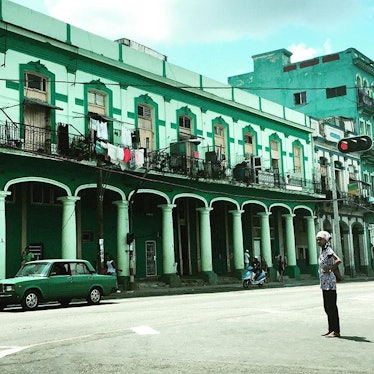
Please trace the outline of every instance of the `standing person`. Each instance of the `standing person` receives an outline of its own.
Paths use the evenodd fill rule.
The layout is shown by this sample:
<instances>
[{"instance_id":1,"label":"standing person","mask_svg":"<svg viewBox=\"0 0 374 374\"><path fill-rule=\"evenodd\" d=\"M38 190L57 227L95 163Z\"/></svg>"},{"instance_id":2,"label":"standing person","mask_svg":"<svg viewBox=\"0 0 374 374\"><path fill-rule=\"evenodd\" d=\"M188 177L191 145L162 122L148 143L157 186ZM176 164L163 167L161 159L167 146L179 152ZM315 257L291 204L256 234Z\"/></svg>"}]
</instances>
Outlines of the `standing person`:
<instances>
[{"instance_id":1,"label":"standing person","mask_svg":"<svg viewBox=\"0 0 374 374\"><path fill-rule=\"evenodd\" d=\"M245 250L244 257L244 262L245 268L246 270L249 265L250 263L250 257L249 250Z\"/></svg>"},{"instance_id":2,"label":"standing person","mask_svg":"<svg viewBox=\"0 0 374 374\"><path fill-rule=\"evenodd\" d=\"M279 282L283 282L283 281L285 266L284 262L281 255L279 255L278 259L277 270L279 274Z\"/></svg>"},{"instance_id":3,"label":"standing person","mask_svg":"<svg viewBox=\"0 0 374 374\"><path fill-rule=\"evenodd\" d=\"M326 231L319 231L316 236L316 240L319 247L321 247L321 251L318 262L319 264L320 284L323 295L323 301L324 309L328 319L328 331L321 336L330 337L340 337L340 325L337 304L336 282L337 282L334 272L342 261L335 253L330 245L331 234Z\"/></svg>"},{"instance_id":4,"label":"standing person","mask_svg":"<svg viewBox=\"0 0 374 374\"><path fill-rule=\"evenodd\" d=\"M31 252L30 251L29 247L26 247L22 252L22 259L21 264L23 265L27 262L32 261L34 257L33 253Z\"/></svg>"},{"instance_id":5,"label":"standing person","mask_svg":"<svg viewBox=\"0 0 374 374\"><path fill-rule=\"evenodd\" d=\"M268 277L269 271L269 270L265 257L262 256L261 259L261 268L264 272L265 271L266 278Z\"/></svg>"}]
</instances>

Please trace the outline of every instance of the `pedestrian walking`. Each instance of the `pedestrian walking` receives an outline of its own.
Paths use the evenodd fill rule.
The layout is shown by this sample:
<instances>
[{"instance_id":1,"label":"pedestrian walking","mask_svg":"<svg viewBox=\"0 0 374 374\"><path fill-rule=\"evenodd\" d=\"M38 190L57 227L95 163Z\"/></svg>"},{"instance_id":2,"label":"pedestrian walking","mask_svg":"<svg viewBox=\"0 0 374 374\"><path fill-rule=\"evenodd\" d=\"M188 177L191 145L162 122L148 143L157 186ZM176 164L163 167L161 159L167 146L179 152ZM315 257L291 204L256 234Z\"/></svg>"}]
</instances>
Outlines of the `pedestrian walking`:
<instances>
[{"instance_id":1,"label":"pedestrian walking","mask_svg":"<svg viewBox=\"0 0 374 374\"><path fill-rule=\"evenodd\" d=\"M284 280L284 276L285 264L283 260L281 255L279 255L278 260L277 266L277 270L279 275L279 282L283 282Z\"/></svg>"},{"instance_id":2,"label":"pedestrian walking","mask_svg":"<svg viewBox=\"0 0 374 374\"><path fill-rule=\"evenodd\" d=\"M339 265L342 261L334 252L330 245L331 236L329 232L325 231L319 231L316 236L317 245L322 249L318 261L319 265L320 285L322 291L324 308L328 321L328 331L321 335L329 338L340 337L340 324L337 303L337 299L336 284L337 280L334 273L338 268Z\"/></svg>"},{"instance_id":3,"label":"pedestrian walking","mask_svg":"<svg viewBox=\"0 0 374 374\"><path fill-rule=\"evenodd\" d=\"M261 259L261 269L265 272L266 278L268 278L269 270L268 264L267 263L265 257L262 256Z\"/></svg>"}]
</instances>

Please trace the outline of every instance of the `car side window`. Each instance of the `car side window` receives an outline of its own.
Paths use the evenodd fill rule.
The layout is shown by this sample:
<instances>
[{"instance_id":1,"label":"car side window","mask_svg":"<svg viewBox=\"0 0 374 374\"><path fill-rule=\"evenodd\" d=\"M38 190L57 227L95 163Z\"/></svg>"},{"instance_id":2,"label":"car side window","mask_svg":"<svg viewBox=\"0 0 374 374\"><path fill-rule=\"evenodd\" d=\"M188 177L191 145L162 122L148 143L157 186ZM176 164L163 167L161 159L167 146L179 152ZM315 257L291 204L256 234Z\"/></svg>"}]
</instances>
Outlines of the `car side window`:
<instances>
[{"instance_id":1,"label":"car side window","mask_svg":"<svg viewBox=\"0 0 374 374\"><path fill-rule=\"evenodd\" d=\"M89 274L89 272L87 268L86 264L82 263L76 263L74 264L75 270L74 268L74 273L78 275L87 274Z\"/></svg>"},{"instance_id":2,"label":"car side window","mask_svg":"<svg viewBox=\"0 0 374 374\"><path fill-rule=\"evenodd\" d=\"M62 275L70 275L70 268L68 263L55 263L53 266L50 276Z\"/></svg>"}]
</instances>

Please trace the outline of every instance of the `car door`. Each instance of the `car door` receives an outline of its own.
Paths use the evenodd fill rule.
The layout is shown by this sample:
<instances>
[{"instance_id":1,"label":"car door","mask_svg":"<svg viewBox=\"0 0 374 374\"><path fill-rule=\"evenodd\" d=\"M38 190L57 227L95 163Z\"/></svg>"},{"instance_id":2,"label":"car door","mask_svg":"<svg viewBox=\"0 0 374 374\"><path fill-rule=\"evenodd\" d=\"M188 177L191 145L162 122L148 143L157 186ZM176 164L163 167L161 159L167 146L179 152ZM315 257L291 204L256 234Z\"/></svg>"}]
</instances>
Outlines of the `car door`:
<instances>
[{"instance_id":1,"label":"car door","mask_svg":"<svg viewBox=\"0 0 374 374\"><path fill-rule=\"evenodd\" d=\"M53 300L58 300L64 298L71 298L73 290L72 279L70 272L68 263L63 263L59 262L53 264L50 271L48 279L49 279L49 292L48 299Z\"/></svg>"},{"instance_id":2,"label":"car door","mask_svg":"<svg viewBox=\"0 0 374 374\"><path fill-rule=\"evenodd\" d=\"M86 297L88 294L91 287L93 283L93 276L84 262L71 262L70 265L72 277L72 281L74 290L75 297Z\"/></svg>"}]
</instances>

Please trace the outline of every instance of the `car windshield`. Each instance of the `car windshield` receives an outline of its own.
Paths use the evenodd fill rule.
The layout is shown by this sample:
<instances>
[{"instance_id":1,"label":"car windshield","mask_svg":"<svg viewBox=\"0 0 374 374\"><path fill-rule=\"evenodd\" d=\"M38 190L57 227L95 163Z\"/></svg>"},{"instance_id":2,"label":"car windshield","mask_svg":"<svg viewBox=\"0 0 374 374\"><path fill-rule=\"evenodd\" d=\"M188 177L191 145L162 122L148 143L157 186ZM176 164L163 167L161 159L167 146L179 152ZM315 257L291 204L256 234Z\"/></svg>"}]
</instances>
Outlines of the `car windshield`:
<instances>
[{"instance_id":1,"label":"car windshield","mask_svg":"<svg viewBox=\"0 0 374 374\"><path fill-rule=\"evenodd\" d=\"M50 263L27 263L17 272L16 277L29 276L37 276L35 277L42 276L46 276L49 268L50 267Z\"/></svg>"}]
</instances>

